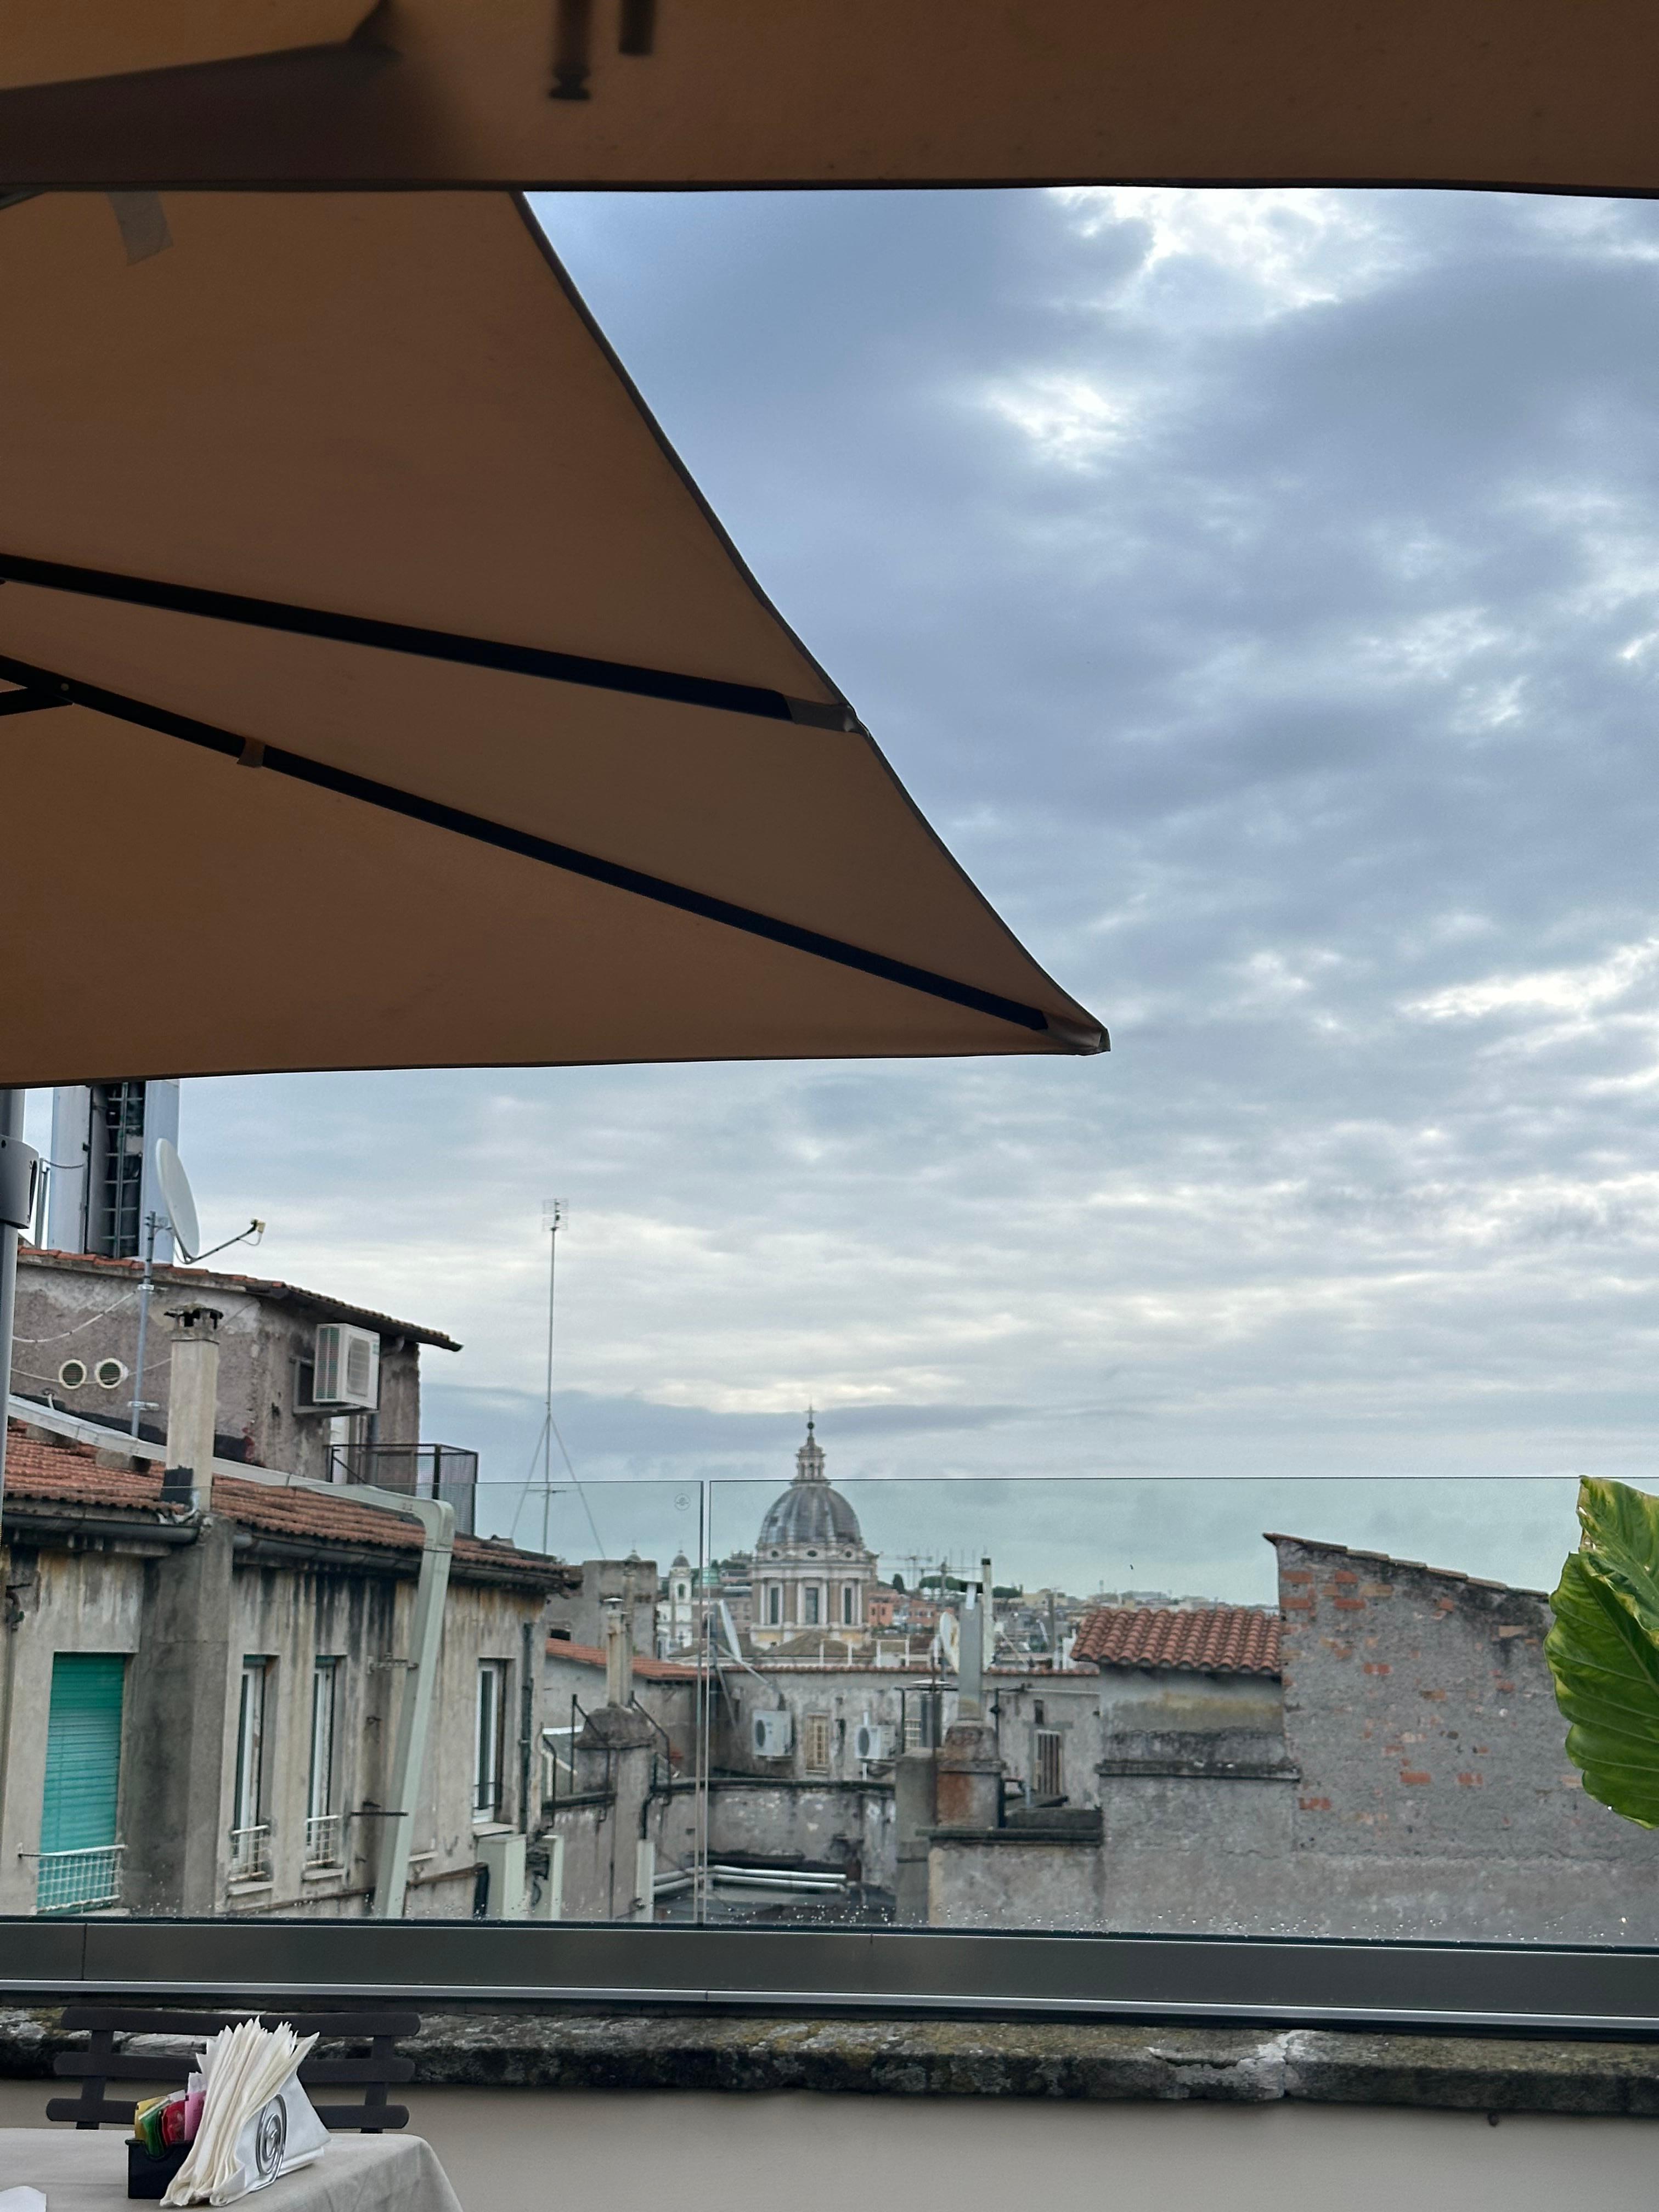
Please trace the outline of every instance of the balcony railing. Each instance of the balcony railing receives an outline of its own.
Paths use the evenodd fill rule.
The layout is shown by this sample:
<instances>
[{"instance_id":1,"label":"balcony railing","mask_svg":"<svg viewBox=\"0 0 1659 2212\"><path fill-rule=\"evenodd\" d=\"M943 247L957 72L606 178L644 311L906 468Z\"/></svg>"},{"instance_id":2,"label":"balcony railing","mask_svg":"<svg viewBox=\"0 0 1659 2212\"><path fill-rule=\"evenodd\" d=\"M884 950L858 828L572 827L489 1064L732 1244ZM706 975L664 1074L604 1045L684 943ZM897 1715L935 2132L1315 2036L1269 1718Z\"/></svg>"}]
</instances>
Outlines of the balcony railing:
<instances>
[{"instance_id":1,"label":"balcony railing","mask_svg":"<svg viewBox=\"0 0 1659 2212\"><path fill-rule=\"evenodd\" d=\"M234 1881L267 1879L270 1872L270 1844L271 1830L269 1823L234 1829L230 1832L229 1879Z\"/></svg>"},{"instance_id":2,"label":"balcony railing","mask_svg":"<svg viewBox=\"0 0 1659 2212\"><path fill-rule=\"evenodd\" d=\"M458 1533L474 1534L478 1453L439 1443L399 1444L335 1445L330 1450L330 1478L336 1482L371 1485L411 1496L448 1502L454 1507Z\"/></svg>"},{"instance_id":3,"label":"balcony railing","mask_svg":"<svg viewBox=\"0 0 1659 2212\"><path fill-rule=\"evenodd\" d=\"M112 1906L119 1904L121 1862L125 1846L119 1843L78 1850L21 1855L36 1860L37 1868L35 1911L41 1914L68 1911L86 1911Z\"/></svg>"},{"instance_id":4,"label":"balcony railing","mask_svg":"<svg viewBox=\"0 0 1659 2212\"><path fill-rule=\"evenodd\" d=\"M331 1869L343 1866L343 1816L338 1813L309 1816L306 1823L305 1865L307 1869Z\"/></svg>"}]
</instances>

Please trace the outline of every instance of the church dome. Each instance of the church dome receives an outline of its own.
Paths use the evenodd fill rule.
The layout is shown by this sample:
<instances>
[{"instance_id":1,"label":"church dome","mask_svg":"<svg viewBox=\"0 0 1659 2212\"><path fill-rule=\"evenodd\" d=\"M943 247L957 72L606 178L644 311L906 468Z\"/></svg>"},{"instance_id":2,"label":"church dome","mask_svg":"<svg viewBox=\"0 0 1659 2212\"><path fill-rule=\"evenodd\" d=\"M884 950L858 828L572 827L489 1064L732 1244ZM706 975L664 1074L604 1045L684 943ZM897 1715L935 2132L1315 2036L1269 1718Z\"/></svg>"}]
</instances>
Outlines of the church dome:
<instances>
[{"instance_id":1,"label":"church dome","mask_svg":"<svg viewBox=\"0 0 1659 2212\"><path fill-rule=\"evenodd\" d=\"M797 1473L789 1488L775 1501L764 1516L757 1542L757 1553L763 1556L775 1550L797 1551L826 1546L863 1547L860 1522L851 1505L829 1484L824 1474L824 1455L815 1438L813 1420L809 1417L806 1441L797 1454Z\"/></svg>"}]
</instances>

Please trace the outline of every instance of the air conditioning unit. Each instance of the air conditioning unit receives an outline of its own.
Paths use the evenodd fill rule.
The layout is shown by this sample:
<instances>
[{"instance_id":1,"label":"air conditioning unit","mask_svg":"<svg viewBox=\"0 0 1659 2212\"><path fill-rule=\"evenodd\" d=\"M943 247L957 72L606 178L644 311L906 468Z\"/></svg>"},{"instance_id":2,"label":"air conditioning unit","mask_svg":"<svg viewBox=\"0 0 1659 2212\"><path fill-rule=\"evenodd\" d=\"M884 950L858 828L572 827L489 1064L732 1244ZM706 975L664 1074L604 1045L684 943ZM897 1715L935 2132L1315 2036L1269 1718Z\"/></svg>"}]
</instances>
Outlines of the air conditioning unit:
<instances>
[{"instance_id":1,"label":"air conditioning unit","mask_svg":"<svg viewBox=\"0 0 1659 2212\"><path fill-rule=\"evenodd\" d=\"M854 1732L854 1757L862 1763L878 1763L889 1756L885 1730L881 1725L872 1723L867 1717L858 1725Z\"/></svg>"},{"instance_id":2,"label":"air conditioning unit","mask_svg":"<svg viewBox=\"0 0 1659 2212\"><path fill-rule=\"evenodd\" d=\"M315 1335L313 1402L318 1406L372 1411L378 1404L380 1340L377 1334L347 1324L319 1324Z\"/></svg>"},{"instance_id":3,"label":"air conditioning unit","mask_svg":"<svg viewBox=\"0 0 1659 2212\"><path fill-rule=\"evenodd\" d=\"M789 1756L793 1738L793 1714L787 1709L755 1712L751 1719L755 1756L763 1759L781 1759Z\"/></svg>"}]
</instances>

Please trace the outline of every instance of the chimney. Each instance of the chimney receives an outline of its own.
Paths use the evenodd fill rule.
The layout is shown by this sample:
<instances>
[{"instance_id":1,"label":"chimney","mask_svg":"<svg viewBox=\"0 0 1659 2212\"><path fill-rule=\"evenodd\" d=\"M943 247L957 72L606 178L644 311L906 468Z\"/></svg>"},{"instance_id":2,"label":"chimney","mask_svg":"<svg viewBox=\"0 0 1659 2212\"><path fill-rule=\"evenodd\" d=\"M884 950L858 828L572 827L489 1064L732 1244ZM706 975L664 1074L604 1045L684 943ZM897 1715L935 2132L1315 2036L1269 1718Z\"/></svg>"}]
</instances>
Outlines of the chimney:
<instances>
[{"instance_id":1,"label":"chimney","mask_svg":"<svg viewBox=\"0 0 1659 2212\"><path fill-rule=\"evenodd\" d=\"M210 1505L219 1358L218 1328L221 1311L194 1304L167 1312L173 1331L171 1352L163 1498L204 1513Z\"/></svg>"},{"instance_id":2,"label":"chimney","mask_svg":"<svg viewBox=\"0 0 1659 2212\"><path fill-rule=\"evenodd\" d=\"M964 1605L959 1614L958 1695L957 1718L963 1722L981 1720L984 1710L984 1670L993 1662L994 1653L994 1608L991 1560L982 1558L977 1605L970 1609Z\"/></svg>"},{"instance_id":3,"label":"chimney","mask_svg":"<svg viewBox=\"0 0 1659 2212\"><path fill-rule=\"evenodd\" d=\"M623 1598L610 1597L604 1601L605 1638L605 1702L608 1706L626 1707L631 1701L633 1691L633 1637L629 1607Z\"/></svg>"}]
</instances>

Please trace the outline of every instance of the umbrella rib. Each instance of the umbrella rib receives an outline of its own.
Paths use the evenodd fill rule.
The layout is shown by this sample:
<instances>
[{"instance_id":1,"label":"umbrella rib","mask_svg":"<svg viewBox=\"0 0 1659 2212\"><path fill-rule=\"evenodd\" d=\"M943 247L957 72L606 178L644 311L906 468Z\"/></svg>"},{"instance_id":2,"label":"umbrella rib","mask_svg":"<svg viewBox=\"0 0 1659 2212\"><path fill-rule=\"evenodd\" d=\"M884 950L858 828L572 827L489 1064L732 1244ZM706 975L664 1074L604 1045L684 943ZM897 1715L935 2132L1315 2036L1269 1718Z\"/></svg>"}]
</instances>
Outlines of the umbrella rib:
<instances>
[{"instance_id":1,"label":"umbrella rib","mask_svg":"<svg viewBox=\"0 0 1659 2212\"><path fill-rule=\"evenodd\" d=\"M296 606L283 602L113 573L0 552L0 579L54 590L411 655L849 732L858 729L856 719L844 705L796 699L774 689L443 631L416 625Z\"/></svg>"},{"instance_id":2,"label":"umbrella rib","mask_svg":"<svg viewBox=\"0 0 1659 2212\"><path fill-rule=\"evenodd\" d=\"M0 716L36 712L65 705L70 702L60 696L24 689L0 695Z\"/></svg>"},{"instance_id":3,"label":"umbrella rib","mask_svg":"<svg viewBox=\"0 0 1659 2212\"><path fill-rule=\"evenodd\" d=\"M36 694L49 688L55 703L78 705L212 752L549 866L1038 1033L1051 1033L1071 1051L1100 1050L1097 1035L1086 1037L1025 1004L807 928L353 772L94 685L0 654L0 675Z\"/></svg>"}]
</instances>

